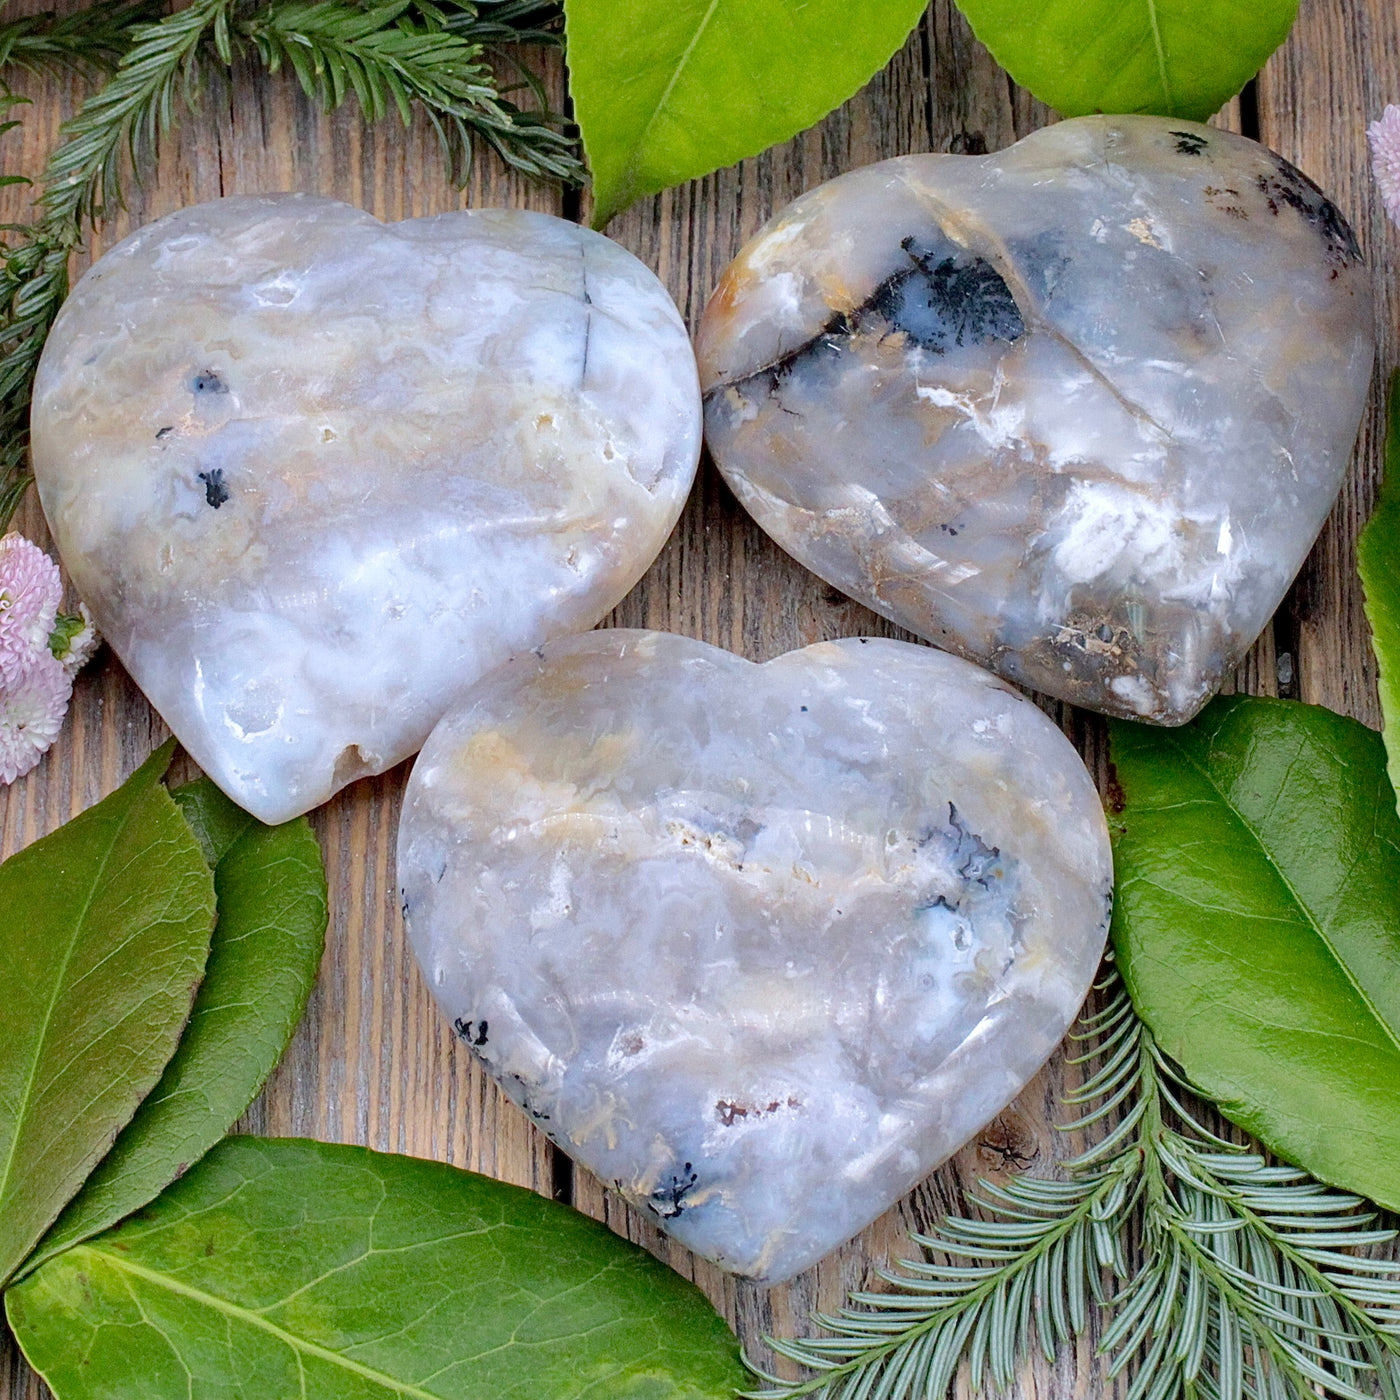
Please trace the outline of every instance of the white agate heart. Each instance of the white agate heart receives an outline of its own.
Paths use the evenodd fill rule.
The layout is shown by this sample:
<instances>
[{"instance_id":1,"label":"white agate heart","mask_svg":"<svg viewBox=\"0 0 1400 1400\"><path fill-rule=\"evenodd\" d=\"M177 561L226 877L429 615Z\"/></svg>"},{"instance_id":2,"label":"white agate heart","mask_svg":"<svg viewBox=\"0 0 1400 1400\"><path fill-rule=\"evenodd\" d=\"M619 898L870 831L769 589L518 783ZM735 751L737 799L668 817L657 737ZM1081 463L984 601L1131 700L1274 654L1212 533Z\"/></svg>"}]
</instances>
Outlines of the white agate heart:
<instances>
[{"instance_id":1,"label":"white agate heart","mask_svg":"<svg viewBox=\"0 0 1400 1400\"><path fill-rule=\"evenodd\" d=\"M295 195L221 200L162 218L111 250L79 283L53 327L36 380L33 423L34 474L59 551L98 623L139 685L202 767L235 800L268 823L311 809L355 777L382 771L414 752L457 691L509 656L597 621L629 590L658 552L684 503L698 461L700 408L694 360L680 316L654 275L606 238L551 216L515 210L464 211L388 225L337 201Z\"/></svg>"},{"instance_id":2,"label":"white agate heart","mask_svg":"<svg viewBox=\"0 0 1400 1400\"><path fill-rule=\"evenodd\" d=\"M1374 352L1370 281L1346 220L1304 175L1262 146L1224 131L1152 117L1086 117L1037 131L1007 150L982 156L915 155L860 169L811 191L774 219L730 265L704 315L698 340L709 444L726 479L760 524L803 564L885 616L1020 683L1111 714L1181 724L1214 693L1274 612L1323 523L1342 481L1363 409Z\"/></svg>"},{"instance_id":3,"label":"white agate heart","mask_svg":"<svg viewBox=\"0 0 1400 1400\"><path fill-rule=\"evenodd\" d=\"M687 1246L737 1273L775 1283L808 1266L881 1214L1020 1091L1064 1034L1091 982L1105 943L1113 873L1104 816L1088 774L1064 735L1029 701L966 661L906 642L860 639L811 646L758 666L705 644L664 633L607 630L552 643L481 680L430 736L409 780L399 839L398 874L414 949L437 999L507 1092L563 1147Z\"/></svg>"}]
</instances>

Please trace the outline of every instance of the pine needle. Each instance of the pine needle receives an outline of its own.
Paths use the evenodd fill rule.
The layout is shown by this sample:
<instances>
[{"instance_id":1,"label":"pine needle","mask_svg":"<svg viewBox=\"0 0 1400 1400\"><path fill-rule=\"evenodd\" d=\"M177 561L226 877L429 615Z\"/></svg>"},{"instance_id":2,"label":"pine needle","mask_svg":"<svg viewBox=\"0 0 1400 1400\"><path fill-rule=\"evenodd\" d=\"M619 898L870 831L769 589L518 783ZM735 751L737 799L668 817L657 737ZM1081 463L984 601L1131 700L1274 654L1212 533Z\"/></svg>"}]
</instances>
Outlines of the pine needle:
<instances>
[{"instance_id":1,"label":"pine needle","mask_svg":"<svg viewBox=\"0 0 1400 1400\"><path fill-rule=\"evenodd\" d=\"M1063 1180L1019 1176L1004 1184L980 1183L974 1217L947 1216L934 1233L912 1237L923 1255L881 1275L889 1291L855 1293L837 1315L812 1318L824 1335L769 1343L774 1351L810 1372L803 1381L787 1381L753 1367L764 1387L748 1393L758 1399L939 1400L965 1363L972 1393L1007 1389L1035 1352L1050 1360L1097 1318L1108 1375L1130 1375L1126 1400L1366 1400L1400 1400L1400 1263L1361 1253L1396 1238L1364 1202L1221 1137L1202 1123L1192 1090L1137 1017L1119 980L1110 974L1108 1007L1084 1021L1075 1038L1092 1048L1078 1060L1097 1064L1084 1086L1066 1097L1080 1114L1065 1130L1104 1125L1102 1139L1063 1165Z\"/></svg>"},{"instance_id":2,"label":"pine needle","mask_svg":"<svg viewBox=\"0 0 1400 1400\"><path fill-rule=\"evenodd\" d=\"M157 18L162 8L158 0L101 0L84 10L64 15L48 12L0 22L0 73L15 69L32 74L49 74L71 68L111 70L124 52L131 26Z\"/></svg>"},{"instance_id":3,"label":"pine needle","mask_svg":"<svg viewBox=\"0 0 1400 1400\"><path fill-rule=\"evenodd\" d=\"M326 111L334 110L353 92L367 118L376 121L396 112L407 126L415 107L427 113L441 139L453 178L463 182L469 172L472 135L483 138L507 163L531 176L570 179L580 174L573 141L548 114L520 110L497 91L479 31L499 37L500 21L479 22L476 6L414 4L409 0L385 0L359 8L334 0L291 0L270 6L237 25L238 33L253 43L266 67L275 73L285 64L294 72L303 90ZM544 31L530 30L531 38L543 38Z\"/></svg>"}]
</instances>

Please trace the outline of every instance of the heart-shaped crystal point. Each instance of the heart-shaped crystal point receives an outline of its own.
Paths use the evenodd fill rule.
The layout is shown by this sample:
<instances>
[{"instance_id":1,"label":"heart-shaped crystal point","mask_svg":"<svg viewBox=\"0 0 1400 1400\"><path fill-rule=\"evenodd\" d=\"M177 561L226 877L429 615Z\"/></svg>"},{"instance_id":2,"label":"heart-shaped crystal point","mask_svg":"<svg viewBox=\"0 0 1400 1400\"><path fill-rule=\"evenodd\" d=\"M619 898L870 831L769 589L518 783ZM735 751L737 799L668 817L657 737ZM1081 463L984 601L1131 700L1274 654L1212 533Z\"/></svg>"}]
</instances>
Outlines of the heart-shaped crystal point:
<instances>
[{"instance_id":1,"label":"heart-shaped crystal point","mask_svg":"<svg viewBox=\"0 0 1400 1400\"><path fill-rule=\"evenodd\" d=\"M625 250L599 235L547 215L507 209L459 212L387 225L345 204L301 195L229 199L187 209L147 226L103 257L75 288L51 333L37 378L33 416L34 473L57 544L78 588L133 677L201 765L232 798L269 823L309 809L355 777L381 771L414 752L457 691L509 656L598 620L638 579L663 544L687 495L699 453L700 405L693 357L680 316L656 277Z\"/></svg>"},{"instance_id":2,"label":"heart-shaped crystal point","mask_svg":"<svg viewBox=\"0 0 1400 1400\"><path fill-rule=\"evenodd\" d=\"M431 735L411 774L400 830L398 870L413 946L435 996L499 1081L554 1140L690 1248L741 1274L776 1282L810 1265L879 1215L1009 1102L1062 1038L1102 955L1110 903L1111 859L1103 814L1085 767L1060 731L1030 702L970 663L913 643L855 639L811 646L759 666L708 645L661 632L605 631L554 642L481 680Z\"/></svg>"},{"instance_id":3,"label":"heart-shaped crystal point","mask_svg":"<svg viewBox=\"0 0 1400 1400\"><path fill-rule=\"evenodd\" d=\"M1093 709L1170 724L1187 720L1216 690L1273 613L1321 527L1344 476L1364 402L1374 353L1370 284L1347 222L1307 178L1261 145L1212 128L1150 117L1087 117L1037 131L1006 151L975 157L916 155L857 170L805 194L758 234L726 272L703 317L698 344L709 444L725 477L756 520L803 564L885 616L1014 680Z\"/></svg>"}]
</instances>

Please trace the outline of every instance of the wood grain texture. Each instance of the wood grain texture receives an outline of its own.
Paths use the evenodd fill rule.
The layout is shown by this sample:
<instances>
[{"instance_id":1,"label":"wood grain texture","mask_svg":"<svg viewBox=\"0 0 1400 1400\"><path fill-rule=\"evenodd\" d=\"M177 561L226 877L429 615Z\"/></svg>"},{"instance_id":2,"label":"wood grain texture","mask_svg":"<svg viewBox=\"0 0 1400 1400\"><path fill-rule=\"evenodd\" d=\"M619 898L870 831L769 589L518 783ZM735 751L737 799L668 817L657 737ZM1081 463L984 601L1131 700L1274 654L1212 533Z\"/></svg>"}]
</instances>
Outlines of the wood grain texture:
<instances>
[{"instance_id":1,"label":"wood grain texture","mask_svg":"<svg viewBox=\"0 0 1400 1400\"><path fill-rule=\"evenodd\" d=\"M326 853L333 914L322 977L288 1055L242 1126L250 1130L349 1141L452 1162L565 1198L651 1249L701 1285L761 1361L763 1333L801 1334L811 1308L831 1309L905 1249L904 1236L961 1204L976 1177L1048 1169L1077 1146L1054 1132L1058 1095L1078 1077L1058 1053L1022 1096L961 1153L857 1239L787 1286L769 1291L735 1281L671 1244L549 1145L489 1082L435 1009L408 951L397 907L391 854L406 766L346 791L313 816ZM999 70L948 0L937 0L888 70L824 123L785 146L644 202L616 219L608 231L658 272L692 326L725 264L776 208L817 182L874 159L923 149L974 153L1006 145L1052 117ZM364 129L353 112L325 118L287 81L247 70L212 81L200 111L183 118L148 186L92 242L93 255L156 215L217 195L297 188L339 197L391 220L471 204L515 204L586 218L589 209L549 188L529 186L483 157L464 195L447 185L433 135L425 127ZM1400 234L1386 224L1368 178L1363 125L1400 94L1400 15L1393 0L1305 0L1297 31L1244 101L1222 113L1221 123L1259 135L1325 186L1355 223L1375 273L1385 373L1397 360ZM760 660L826 637L900 633L803 570L757 530L707 461L682 519L655 565L609 621L677 630ZM1379 472L1379 398L1375 394L1354 469L1325 533L1273 627L1262 636L1235 681L1240 690L1298 695L1377 723L1374 672L1354 569L1354 537L1373 500ZM80 679L68 728L31 777L0 793L0 856L12 853L100 798L135 768L167 731L109 656ZM15 84L34 101L19 132L0 140L0 172L35 174L84 85L53 80ZM1075 1352L1027 1367L1013 1393L1022 1400L1122 1394L1102 1373L1089 1336ZM0 1400L36 1400L48 1394L6 1337L0 1338ZM1104 768L1100 722L1046 702L1096 772ZM25 218L25 191L0 189L0 221ZM17 525L48 545L41 513L31 497ZM562 67L552 61L548 77L561 100Z\"/></svg>"}]
</instances>

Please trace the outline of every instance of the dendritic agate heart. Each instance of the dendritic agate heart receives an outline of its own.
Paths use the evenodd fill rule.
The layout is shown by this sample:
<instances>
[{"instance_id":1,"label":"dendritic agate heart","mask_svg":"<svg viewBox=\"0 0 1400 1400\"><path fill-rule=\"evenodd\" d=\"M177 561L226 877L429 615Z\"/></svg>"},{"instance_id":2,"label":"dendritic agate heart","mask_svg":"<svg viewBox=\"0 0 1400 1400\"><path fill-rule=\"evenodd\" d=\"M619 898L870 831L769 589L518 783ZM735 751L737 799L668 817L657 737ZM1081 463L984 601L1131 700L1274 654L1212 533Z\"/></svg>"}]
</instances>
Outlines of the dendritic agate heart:
<instances>
[{"instance_id":1,"label":"dendritic agate heart","mask_svg":"<svg viewBox=\"0 0 1400 1400\"><path fill-rule=\"evenodd\" d=\"M1040 130L1004 152L978 157L916 155L857 170L803 196L756 237L727 271L705 313L698 342L709 444L729 484L762 526L803 564L885 616L1018 682L1108 713L1175 724L1190 718L1216 689L1273 613L1321 526L1344 476L1374 359L1370 288L1350 228L1321 192L1289 164L1251 141L1210 128L1148 117L1089 117Z\"/></svg>"},{"instance_id":2,"label":"dendritic agate heart","mask_svg":"<svg viewBox=\"0 0 1400 1400\"><path fill-rule=\"evenodd\" d=\"M776 1282L810 1265L876 1217L1007 1104L1059 1042L1083 998L1104 947L1112 868L1104 819L1091 780L1070 744L1034 705L968 662L912 643L856 639L812 646L758 666L705 644L664 633L607 630L550 644L483 679L431 735L408 783L397 864L413 945L436 997L503 1086L555 1140L687 1246L738 1273Z\"/></svg>"},{"instance_id":3,"label":"dendritic agate heart","mask_svg":"<svg viewBox=\"0 0 1400 1400\"><path fill-rule=\"evenodd\" d=\"M472 210L384 226L368 214L325 198L235 198L187 209L148 226L107 254L76 287L50 336L35 386L34 471L54 536L79 590L133 677L203 768L239 803L269 823L312 808L353 778L389 767L415 751L456 692L508 656L597 621L636 581L660 549L684 502L699 455L700 407L694 360L681 319L659 281L633 256L603 237L542 213Z\"/></svg>"}]
</instances>

